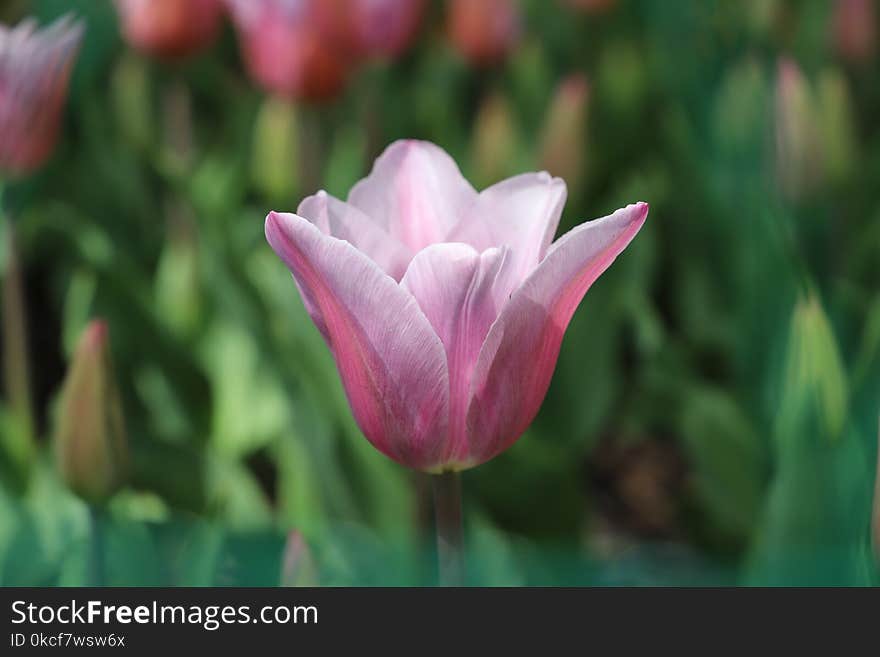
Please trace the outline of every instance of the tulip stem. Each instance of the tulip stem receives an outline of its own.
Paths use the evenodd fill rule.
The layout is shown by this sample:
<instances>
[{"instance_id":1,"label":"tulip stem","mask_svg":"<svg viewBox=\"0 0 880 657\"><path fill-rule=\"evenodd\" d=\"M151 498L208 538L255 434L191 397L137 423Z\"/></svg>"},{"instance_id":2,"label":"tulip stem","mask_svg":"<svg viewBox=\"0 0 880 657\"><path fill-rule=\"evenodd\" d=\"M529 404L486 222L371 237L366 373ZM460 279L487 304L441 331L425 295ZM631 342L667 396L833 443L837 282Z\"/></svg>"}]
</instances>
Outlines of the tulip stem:
<instances>
[{"instance_id":1,"label":"tulip stem","mask_svg":"<svg viewBox=\"0 0 880 657\"><path fill-rule=\"evenodd\" d=\"M105 561L102 510L95 506L90 504L89 507L90 548L89 553L89 570L88 577L90 585L96 587L104 586Z\"/></svg>"},{"instance_id":2,"label":"tulip stem","mask_svg":"<svg viewBox=\"0 0 880 657\"><path fill-rule=\"evenodd\" d=\"M435 512L435 521L437 540L439 582L441 586L462 586L464 582L464 560L460 474L456 472L444 472L432 477Z\"/></svg>"}]
</instances>

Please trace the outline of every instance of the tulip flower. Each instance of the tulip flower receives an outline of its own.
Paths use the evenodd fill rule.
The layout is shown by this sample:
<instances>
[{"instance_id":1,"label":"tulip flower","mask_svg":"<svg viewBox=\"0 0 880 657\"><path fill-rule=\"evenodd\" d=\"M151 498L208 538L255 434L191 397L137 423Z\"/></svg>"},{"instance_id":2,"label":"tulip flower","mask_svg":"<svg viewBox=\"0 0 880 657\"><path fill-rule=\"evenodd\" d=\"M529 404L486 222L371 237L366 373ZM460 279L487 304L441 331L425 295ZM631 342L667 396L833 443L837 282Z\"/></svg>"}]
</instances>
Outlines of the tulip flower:
<instances>
[{"instance_id":1,"label":"tulip flower","mask_svg":"<svg viewBox=\"0 0 880 657\"><path fill-rule=\"evenodd\" d=\"M345 202L322 191L302 201L296 214L270 212L265 225L267 240L292 273L307 310L332 352L356 421L368 440L381 452L405 466L432 473L441 582L460 585L464 580L459 471L485 462L509 448L531 424L546 394L566 327L585 292L639 231L648 213L647 203L634 203L603 218L580 225L552 243L566 197L566 183L543 172L514 176L477 193L463 177L453 159L436 145L418 141L400 141L391 145L377 160L370 175L356 184Z\"/></svg>"},{"instance_id":2,"label":"tulip flower","mask_svg":"<svg viewBox=\"0 0 880 657\"><path fill-rule=\"evenodd\" d=\"M349 65L347 52L328 22L332 22L332 5L320 0L227 0L237 29L247 68L252 78L268 92L286 98L316 101L327 100L338 94L346 82Z\"/></svg>"},{"instance_id":3,"label":"tulip flower","mask_svg":"<svg viewBox=\"0 0 880 657\"><path fill-rule=\"evenodd\" d=\"M585 292L638 232L649 210L646 203L630 205L604 218L580 225L551 245L566 197L566 183L544 172L517 175L477 193L463 177L453 159L440 148L424 141L396 141L378 158L370 175L355 185L345 202L322 192L303 200L296 213L270 212L265 225L267 240L291 271L308 312L333 353L355 418L366 437L378 450L405 466L433 473L464 470L487 461L510 447L532 422L546 394L567 325Z\"/></svg>"},{"instance_id":4,"label":"tulip flower","mask_svg":"<svg viewBox=\"0 0 880 657\"><path fill-rule=\"evenodd\" d=\"M104 321L93 321L86 328L77 346L63 387L55 442L58 465L63 478L72 491L89 502L101 503L107 500L123 482L127 467L127 443L121 406L113 375L109 354L108 328Z\"/></svg>"},{"instance_id":5,"label":"tulip flower","mask_svg":"<svg viewBox=\"0 0 880 657\"><path fill-rule=\"evenodd\" d=\"M7 174L26 174L41 166L48 158L55 146L59 129L62 105L66 95L72 62L80 42L83 30L82 24L66 16L43 29L37 29L33 20L26 20L13 29L0 25L0 172Z\"/></svg>"},{"instance_id":6,"label":"tulip flower","mask_svg":"<svg viewBox=\"0 0 880 657\"><path fill-rule=\"evenodd\" d=\"M191 55L212 43L219 33L223 12L222 0L115 0L124 36L132 47L149 55L168 58L179 58Z\"/></svg>"},{"instance_id":7,"label":"tulip flower","mask_svg":"<svg viewBox=\"0 0 880 657\"><path fill-rule=\"evenodd\" d=\"M503 59L517 43L521 29L521 14L516 0L450 0L448 8L448 29L451 42L460 53L474 65L483 66L494 64Z\"/></svg>"},{"instance_id":8,"label":"tulip flower","mask_svg":"<svg viewBox=\"0 0 880 657\"><path fill-rule=\"evenodd\" d=\"M855 62L869 60L874 54L876 48L877 34L877 16L874 5L874 0L836 0L833 12L832 25L834 45L842 57Z\"/></svg>"},{"instance_id":9,"label":"tulip flower","mask_svg":"<svg viewBox=\"0 0 880 657\"><path fill-rule=\"evenodd\" d=\"M396 57L410 46L419 29L426 7L426 0L323 0L321 16L329 25L325 25L347 49L354 56Z\"/></svg>"}]
</instances>

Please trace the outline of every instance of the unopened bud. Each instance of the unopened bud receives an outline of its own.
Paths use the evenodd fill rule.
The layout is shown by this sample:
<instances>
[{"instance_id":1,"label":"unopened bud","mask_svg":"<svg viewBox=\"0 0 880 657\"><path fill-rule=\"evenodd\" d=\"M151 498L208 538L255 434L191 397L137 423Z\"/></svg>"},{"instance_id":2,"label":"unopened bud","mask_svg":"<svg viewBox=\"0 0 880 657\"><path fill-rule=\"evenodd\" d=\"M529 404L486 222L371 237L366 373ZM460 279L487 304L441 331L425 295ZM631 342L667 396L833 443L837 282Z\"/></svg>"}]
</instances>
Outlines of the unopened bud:
<instances>
[{"instance_id":1,"label":"unopened bud","mask_svg":"<svg viewBox=\"0 0 880 657\"><path fill-rule=\"evenodd\" d=\"M55 441L58 466L63 478L71 490L87 501L99 503L108 499L124 483L128 462L128 452L121 404L112 371L109 350L107 324L97 319L87 326L78 344L62 390Z\"/></svg>"},{"instance_id":2,"label":"unopened bud","mask_svg":"<svg viewBox=\"0 0 880 657\"><path fill-rule=\"evenodd\" d=\"M818 83L818 99L819 121L824 159L824 168L830 181L840 183L849 179L857 158L856 154L857 146L854 125L852 102L846 78L838 70L826 70L820 75Z\"/></svg>"},{"instance_id":3,"label":"unopened bud","mask_svg":"<svg viewBox=\"0 0 880 657\"><path fill-rule=\"evenodd\" d=\"M833 440L841 435L848 412L848 389L844 367L830 323L818 298L813 293L797 303L792 319L783 392L780 410L783 422L790 419L787 415L801 414L807 411L814 412L826 437ZM785 426L798 426L794 421Z\"/></svg>"},{"instance_id":4,"label":"unopened bud","mask_svg":"<svg viewBox=\"0 0 880 657\"><path fill-rule=\"evenodd\" d=\"M561 82L546 114L539 147L539 167L567 181L570 186L576 186L581 179L584 171L587 133L586 126L589 95L589 85L584 75L572 75Z\"/></svg>"},{"instance_id":5,"label":"unopened bud","mask_svg":"<svg viewBox=\"0 0 880 657\"><path fill-rule=\"evenodd\" d=\"M760 65L755 59L749 58L741 62L735 64L727 71L715 100L714 124L715 128L715 137L719 146L727 156L742 158L747 161L761 155L765 139L768 119L769 85Z\"/></svg>"},{"instance_id":6,"label":"unopened bud","mask_svg":"<svg viewBox=\"0 0 880 657\"><path fill-rule=\"evenodd\" d=\"M283 99L270 96L264 100L256 119L253 139L252 166L252 177L256 186L267 198L275 202L288 201L292 189L296 188L297 174L299 124L296 107L291 103Z\"/></svg>"},{"instance_id":7,"label":"unopened bud","mask_svg":"<svg viewBox=\"0 0 880 657\"><path fill-rule=\"evenodd\" d=\"M797 200L822 179L822 156L811 89L801 70L793 60L784 58L779 61L776 94L776 155L777 175L783 194L791 200Z\"/></svg>"},{"instance_id":8,"label":"unopened bud","mask_svg":"<svg viewBox=\"0 0 880 657\"><path fill-rule=\"evenodd\" d=\"M481 186L487 186L500 180L508 175L512 163L515 159L517 135L510 105L504 96L498 92L487 97L480 107L475 120L473 142L472 168L475 182Z\"/></svg>"}]
</instances>

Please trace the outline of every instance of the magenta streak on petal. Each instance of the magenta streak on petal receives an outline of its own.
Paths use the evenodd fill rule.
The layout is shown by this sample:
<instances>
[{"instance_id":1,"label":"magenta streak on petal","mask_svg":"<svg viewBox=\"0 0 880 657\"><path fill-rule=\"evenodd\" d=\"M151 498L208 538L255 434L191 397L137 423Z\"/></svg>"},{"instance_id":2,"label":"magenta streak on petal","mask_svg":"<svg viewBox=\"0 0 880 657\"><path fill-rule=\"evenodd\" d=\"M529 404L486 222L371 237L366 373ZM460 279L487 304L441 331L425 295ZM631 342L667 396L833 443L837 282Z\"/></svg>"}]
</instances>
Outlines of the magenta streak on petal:
<instances>
[{"instance_id":1,"label":"magenta streak on petal","mask_svg":"<svg viewBox=\"0 0 880 657\"><path fill-rule=\"evenodd\" d=\"M633 238L643 224L648 212L648 204L639 203L620 210L607 217L578 226L553 244L542 263L513 295L491 328L479 355L472 381L472 398L468 413L471 453L471 466L484 462L508 448L525 430L535 417L546 393L558 356L564 332L577 306L589 288Z\"/></svg>"},{"instance_id":2,"label":"magenta streak on petal","mask_svg":"<svg viewBox=\"0 0 880 657\"><path fill-rule=\"evenodd\" d=\"M334 355L348 399L360 428L377 449L402 464L416 469L430 469L438 464L448 421L448 383L443 346L413 298L369 259L346 242L325 235L307 220L296 215L273 213L266 218L266 239L292 272L326 339Z\"/></svg>"}]
</instances>

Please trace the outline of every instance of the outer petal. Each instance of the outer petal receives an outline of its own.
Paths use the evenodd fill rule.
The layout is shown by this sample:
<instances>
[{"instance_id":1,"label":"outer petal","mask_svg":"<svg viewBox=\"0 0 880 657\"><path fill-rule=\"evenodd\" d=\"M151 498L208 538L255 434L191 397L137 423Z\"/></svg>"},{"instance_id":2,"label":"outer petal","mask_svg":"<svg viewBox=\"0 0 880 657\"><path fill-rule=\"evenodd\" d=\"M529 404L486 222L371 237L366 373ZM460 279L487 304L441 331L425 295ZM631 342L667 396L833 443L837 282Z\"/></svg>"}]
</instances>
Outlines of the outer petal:
<instances>
[{"instance_id":1,"label":"outer petal","mask_svg":"<svg viewBox=\"0 0 880 657\"><path fill-rule=\"evenodd\" d=\"M644 223L648 210L648 204L638 203L616 211L611 215L576 227L555 243L539 266L513 295L490 330L479 356L471 384L472 399L468 412L472 466L488 460L510 446L525 430L534 418L546 393L555 366L564 332L576 308L588 289L632 239Z\"/></svg>"},{"instance_id":2,"label":"outer petal","mask_svg":"<svg viewBox=\"0 0 880 657\"><path fill-rule=\"evenodd\" d=\"M514 267L521 282L543 258L554 237L567 196L566 185L562 179L552 177L545 172L518 175L500 182L482 191L476 202L449 234L447 241L463 241L481 251L492 246L508 245L513 253Z\"/></svg>"},{"instance_id":3,"label":"outer petal","mask_svg":"<svg viewBox=\"0 0 880 657\"><path fill-rule=\"evenodd\" d=\"M320 192L303 200L297 211L299 215L309 220L321 229L325 234L347 241L360 251L368 256L384 271L398 282L405 271L413 255L410 249L388 234L385 229L357 208L328 194L324 190Z\"/></svg>"},{"instance_id":4,"label":"outer petal","mask_svg":"<svg viewBox=\"0 0 880 657\"><path fill-rule=\"evenodd\" d=\"M404 465L421 469L433 467L445 439L448 420L448 382L443 345L413 298L370 260L348 243L325 235L309 221L294 214L271 212L266 219L266 239L292 272L314 317L334 354L340 375L356 420L364 433L377 449Z\"/></svg>"},{"instance_id":5,"label":"outer petal","mask_svg":"<svg viewBox=\"0 0 880 657\"><path fill-rule=\"evenodd\" d=\"M349 194L348 201L374 219L385 224L388 232L416 252L430 244L442 241L476 197L476 192L464 178L453 159L442 149L429 142L406 140L392 143L376 161L370 175L356 184Z\"/></svg>"},{"instance_id":6,"label":"outer petal","mask_svg":"<svg viewBox=\"0 0 880 657\"><path fill-rule=\"evenodd\" d=\"M507 299L510 252L506 249L491 248L480 254L469 245L457 243L444 243L429 246L415 256L401 283L414 297L444 344L450 381L450 406L449 439L442 455L442 465L447 466L466 463L468 456L466 420L471 375L485 337Z\"/></svg>"}]
</instances>

